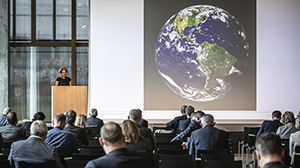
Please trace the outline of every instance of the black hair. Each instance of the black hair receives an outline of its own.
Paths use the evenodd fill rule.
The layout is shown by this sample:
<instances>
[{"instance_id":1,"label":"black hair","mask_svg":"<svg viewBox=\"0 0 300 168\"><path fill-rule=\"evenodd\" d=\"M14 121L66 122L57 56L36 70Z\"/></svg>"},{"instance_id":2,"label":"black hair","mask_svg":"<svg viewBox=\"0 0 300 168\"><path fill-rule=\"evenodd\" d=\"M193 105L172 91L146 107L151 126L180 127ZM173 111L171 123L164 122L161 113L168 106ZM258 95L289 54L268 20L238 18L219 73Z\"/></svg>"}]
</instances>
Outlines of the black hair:
<instances>
[{"instance_id":1,"label":"black hair","mask_svg":"<svg viewBox=\"0 0 300 168\"><path fill-rule=\"evenodd\" d=\"M275 118L279 118L280 120L282 113L278 110L276 110L272 112L272 117Z\"/></svg>"},{"instance_id":2,"label":"black hair","mask_svg":"<svg viewBox=\"0 0 300 168\"><path fill-rule=\"evenodd\" d=\"M10 125L15 125L18 120L17 119L17 114L15 112L11 111L6 114L7 120Z\"/></svg>"},{"instance_id":3,"label":"black hair","mask_svg":"<svg viewBox=\"0 0 300 168\"><path fill-rule=\"evenodd\" d=\"M74 124L74 123L76 119L76 112L75 111L70 109L71 110L66 111L65 114L66 118L66 122L70 124Z\"/></svg>"},{"instance_id":4,"label":"black hair","mask_svg":"<svg viewBox=\"0 0 300 168\"><path fill-rule=\"evenodd\" d=\"M45 120L46 117L44 113L42 112L38 112L36 113L35 113L33 118L32 121L40 120L44 121L42 120Z\"/></svg>"},{"instance_id":5,"label":"black hair","mask_svg":"<svg viewBox=\"0 0 300 168\"><path fill-rule=\"evenodd\" d=\"M192 106L187 106L186 109L186 114L187 112L188 116L192 116L191 115L194 111L194 107Z\"/></svg>"}]
</instances>

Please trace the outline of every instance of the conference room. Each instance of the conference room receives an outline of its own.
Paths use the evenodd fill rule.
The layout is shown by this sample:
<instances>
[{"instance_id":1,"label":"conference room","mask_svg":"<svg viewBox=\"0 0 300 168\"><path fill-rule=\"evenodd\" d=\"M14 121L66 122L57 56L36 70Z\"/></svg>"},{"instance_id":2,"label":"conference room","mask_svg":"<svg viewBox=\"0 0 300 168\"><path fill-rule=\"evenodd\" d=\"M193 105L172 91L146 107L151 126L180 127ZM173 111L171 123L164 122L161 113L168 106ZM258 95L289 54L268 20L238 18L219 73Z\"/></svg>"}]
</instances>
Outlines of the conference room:
<instances>
[{"instance_id":1,"label":"conference room","mask_svg":"<svg viewBox=\"0 0 300 168\"><path fill-rule=\"evenodd\" d=\"M0 0L0 113L0 167L63 167L67 168L88 167L153 167L158 168L197 167L204 168L235 167L239 168L300 167L300 124L299 85L300 60L298 49L300 24L298 20L300 3L298 0L173 0L154 1L140 0Z\"/></svg>"}]
</instances>

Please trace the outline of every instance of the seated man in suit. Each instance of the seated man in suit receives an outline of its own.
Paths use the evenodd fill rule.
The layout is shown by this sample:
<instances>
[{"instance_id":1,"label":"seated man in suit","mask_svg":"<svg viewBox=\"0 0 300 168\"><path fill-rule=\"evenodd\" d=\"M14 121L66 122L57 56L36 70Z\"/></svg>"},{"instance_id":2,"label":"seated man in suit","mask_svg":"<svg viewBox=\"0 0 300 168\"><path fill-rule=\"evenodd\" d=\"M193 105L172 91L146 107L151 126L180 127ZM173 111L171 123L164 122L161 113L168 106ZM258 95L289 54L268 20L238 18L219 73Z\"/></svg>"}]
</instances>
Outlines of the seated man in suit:
<instances>
[{"instance_id":1,"label":"seated man in suit","mask_svg":"<svg viewBox=\"0 0 300 168\"><path fill-rule=\"evenodd\" d=\"M264 121L261 126L256 136L257 137L261 136L259 135L265 132L275 132L275 134L277 130L280 126L284 125L280 122L281 118L281 114L283 114L279 111L277 110L272 113L272 121Z\"/></svg>"},{"instance_id":2,"label":"seated man in suit","mask_svg":"<svg viewBox=\"0 0 300 168\"><path fill-rule=\"evenodd\" d=\"M195 159L197 154L197 150L218 150L225 149L229 151L229 146L228 137L225 131L214 128L215 122L214 123L214 118L211 114L206 114L201 117L201 124L202 128L192 132L189 144L189 154L193 156L194 160Z\"/></svg>"},{"instance_id":3,"label":"seated man in suit","mask_svg":"<svg viewBox=\"0 0 300 168\"><path fill-rule=\"evenodd\" d=\"M104 123L103 120L102 120L98 118L97 119L98 112L97 114L97 109L92 108L89 114L91 116L87 119L86 126L87 127L96 127L100 128L102 127Z\"/></svg>"},{"instance_id":4,"label":"seated man in suit","mask_svg":"<svg viewBox=\"0 0 300 168\"><path fill-rule=\"evenodd\" d=\"M148 121L142 118L142 110L138 109L140 111L141 117L139 124L139 126L148 128Z\"/></svg>"},{"instance_id":5,"label":"seated man in suit","mask_svg":"<svg viewBox=\"0 0 300 168\"><path fill-rule=\"evenodd\" d=\"M66 124L66 118L64 114L58 113L60 114L56 114L53 123L53 129L49 130L45 140L46 143L50 145L55 146L59 151L63 151L71 155L73 153L79 152L78 151L76 141L76 136L75 134L65 130L63 130Z\"/></svg>"},{"instance_id":6,"label":"seated man in suit","mask_svg":"<svg viewBox=\"0 0 300 168\"><path fill-rule=\"evenodd\" d=\"M138 126L140 133L144 138L148 138L149 139L152 146L152 149L154 149L155 143L153 138L152 131L148 128L139 126L139 123L141 118L141 114L139 110L137 109L132 109L129 113L128 119L132 121Z\"/></svg>"},{"instance_id":7,"label":"seated man in suit","mask_svg":"<svg viewBox=\"0 0 300 168\"><path fill-rule=\"evenodd\" d=\"M125 137L122 133L122 129L121 128L118 124L113 122L109 122L104 125L101 129L101 136L99 139L100 145L104 147L103 148L106 153L106 155L94 160L89 161L86 166L86 168L120 168L124 168L128 167L133 168L139 168L143 167L147 168L151 168L153 167L151 161L149 157L146 153L131 152L124 148Z\"/></svg>"},{"instance_id":8,"label":"seated man in suit","mask_svg":"<svg viewBox=\"0 0 300 168\"><path fill-rule=\"evenodd\" d=\"M193 113L192 114L191 116L192 120L187 128L171 140L171 142L178 141L186 141L186 138L190 137L192 132L196 130L201 128L200 122L201 124L201 118L205 113L201 111L197 111Z\"/></svg>"},{"instance_id":9,"label":"seated man in suit","mask_svg":"<svg viewBox=\"0 0 300 168\"><path fill-rule=\"evenodd\" d=\"M194 107L192 106L187 106L186 111L187 117L188 118L184 120L180 120L178 125L178 129L177 132L181 132L185 130L189 125L191 122L191 115L194 111Z\"/></svg>"},{"instance_id":10,"label":"seated man in suit","mask_svg":"<svg viewBox=\"0 0 300 168\"><path fill-rule=\"evenodd\" d=\"M6 107L6 109L5 107L1 115L0 116L0 126L3 126L8 125L8 122L6 118L6 114L11 111L10 107Z\"/></svg>"},{"instance_id":11,"label":"seated man in suit","mask_svg":"<svg viewBox=\"0 0 300 168\"><path fill-rule=\"evenodd\" d=\"M2 127L0 127L0 132L2 135L3 139L11 141L13 141L25 138L25 133L24 129L16 126L17 122L18 123L17 115L15 112L9 111L6 116L8 123L10 124Z\"/></svg>"},{"instance_id":12,"label":"seated man in suit","mask_svg":"<svg viewBox=\"0 0 300 168\"><path fill-rule=\"evenodd\" d=\"M273 132L268 132L261 134L257 139L255 144L256 150L256 154L259 164L260 167L263 168L284 168L285 166L284 167L282 163L282 159L284 156L284 151L282 148L281 141L279 137Z\"/></svg>"},{"instance_id":13,"label":"seated man in suit","mask_svg":"<svg viewBox=\"0 0 300 168\"><path fill-rule=\"evenodd\" d=\"M14 167L19 168L19 163L22 162L33 163L35 164L44 163L52 160L56 162L57 168L62 167L56 148L45 143L44 141L46 137L48 129L47 128L46 124L42 121L39 120L32 123L30 129L31 135L28 139L14 142L11 146L11 150L8 158L10 162L11 167Z\"/></svg>"},{"instance_id":14,"label":"seated man in suit","mask_svg":"<svg viewBox=\"0 0 300 168\"><path fill-rule=\"evenodd\" d=\"M170 128L174 128L172 129L177 130L178 126L180 120L186 120L187 118L186 114L186 110L187 106L185 105L184 104L181 108L181 114L183 115L179 116L176 117L165 125L167 126L165 127Z\"/></svg>"},{"instance_id":15,"label":"seated man in suit","mask_svg":"<svg viewBox=\"0 0 300 168\"><path fill-rule=\"evenodd\" d=\"M85 129L78 127L74 125L76 118L76 112L72 110L68 110L65 114L67 122L66 126L65 126L64 130L74 133L76 136L76 140L80 142L82 142L82 144L87 145L88 145L88 139L86 134Z\"/></svg>"}]
</instances>

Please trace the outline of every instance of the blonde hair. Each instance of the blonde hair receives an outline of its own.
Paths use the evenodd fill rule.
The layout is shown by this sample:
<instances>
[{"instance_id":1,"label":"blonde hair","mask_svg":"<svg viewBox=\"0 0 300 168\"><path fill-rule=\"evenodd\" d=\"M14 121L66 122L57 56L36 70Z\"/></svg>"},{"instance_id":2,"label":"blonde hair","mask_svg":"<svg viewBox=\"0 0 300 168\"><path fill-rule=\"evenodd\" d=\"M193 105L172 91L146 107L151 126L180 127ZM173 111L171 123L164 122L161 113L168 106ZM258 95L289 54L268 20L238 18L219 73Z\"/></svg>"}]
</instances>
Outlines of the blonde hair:
<instances>
[{"instance_id":1,"label":"blonde hair","mask_svg":"<svg viewBox=\"0 0 300 168\"><path fill-rule=\"evenodd\" d=\"M295 121L295 126L297 130L300 130L300 116L298 116Z\"/></svg>"},{"instance_id":2,"label":"blonde hair","mask_svg":"<svg viewBox=\"0 0 300 168\"><path fill-rule=\"evenodd\" d=\"M294 123L295 122L294 113L289 111L287 111L283 114L282 118L282 122L285 124L289 123L290 122Z\"/></svg>"},{"instance_id":3,"label":"blonde hair","mask_svg":"<svg viewBox=\"0 0 300 168\"><path fill-rule=\"evenodd\" d=\"M86 128L86 124L87 118L84 114L81 114L77 117L75 125L81 128Z\"/></svg>"},{"instance_id":4,"label":"blonde hair","mask_svg":"<svg viewBox=\"0 0 300 168\"><path fill-rule=\"evenodd\" d=\"M142 138L139 132L139 130L137 126L133 121L129 120L124 120L121 126L123 134L125 135L126 141L132 143L136 143Z\"/></svg>"}]
</instances>

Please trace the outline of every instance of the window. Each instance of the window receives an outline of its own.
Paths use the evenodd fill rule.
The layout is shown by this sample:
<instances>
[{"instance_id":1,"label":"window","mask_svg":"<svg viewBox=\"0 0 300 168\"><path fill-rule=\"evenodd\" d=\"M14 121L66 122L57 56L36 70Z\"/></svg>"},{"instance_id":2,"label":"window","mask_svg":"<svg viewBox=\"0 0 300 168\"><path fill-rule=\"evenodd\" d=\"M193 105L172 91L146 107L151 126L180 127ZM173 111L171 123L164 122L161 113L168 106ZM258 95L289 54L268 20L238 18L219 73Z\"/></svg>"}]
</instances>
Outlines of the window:
<instances>
[{"instance_id":1,"label":"window","mask_svg":"<svg viewBox=\"0 0 300 168\"><path fill-rule=\"evenodd\" d=\"M41 111L46 114L46 122L51 122L51 86L55 85L55 79L60 76L58 71L60 67L67 67L68 71L68 76L72 78L72 85L88 85L89 23L89 0L11 0L10 3L10 58L10 105L12 109L17 112L19 120L23 119L27 119L31 120L36 112Z\"/></svg>"}]
</instances>

